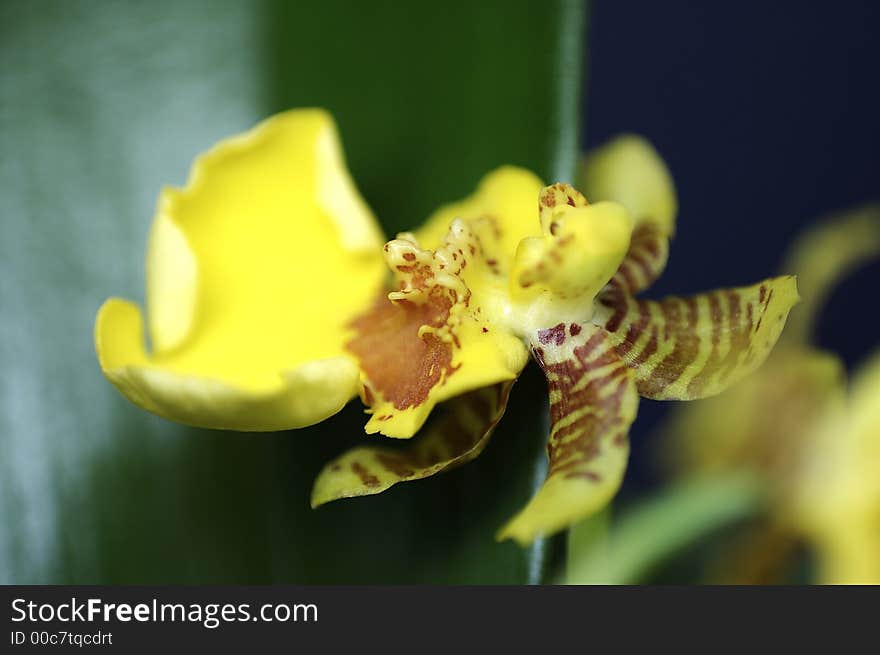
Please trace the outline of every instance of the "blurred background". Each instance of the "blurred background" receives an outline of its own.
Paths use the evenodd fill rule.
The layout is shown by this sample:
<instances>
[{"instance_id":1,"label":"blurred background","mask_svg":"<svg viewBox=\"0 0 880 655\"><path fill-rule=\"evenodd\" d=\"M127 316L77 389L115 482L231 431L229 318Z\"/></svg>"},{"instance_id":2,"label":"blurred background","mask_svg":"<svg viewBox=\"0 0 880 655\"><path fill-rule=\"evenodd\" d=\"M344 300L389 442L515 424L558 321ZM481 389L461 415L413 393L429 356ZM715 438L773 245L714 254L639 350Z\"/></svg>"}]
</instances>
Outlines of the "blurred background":
<instances>
[{"instance_id":1,"label":"blurred background","mask_svg":"<svg viewBox=\"0 0 880 655\"><path fill-rule=\"evenodd\" d=\"M577 153L623 130L642 133L654 143L674 174L681 208L669 268L650 294L687 293L754 282L775 273L793 237L822 215L880 199L879 8L872 2L693 3L636 1L443 3L402 9L391 2L191 2L123 3L1 0L0 10L0 324L0 582L40 583L283 582L531 582L543 580L559 544L543 543L528 551L492 541L493 533L540 481L544 436L543 381L531 370L517 390L508 419L478 462L439 478L313 512L307 507L311 481L324 462L359 439L362 416L354 406L331 424L294 433L259 435L219 433L172 425L128 405L100 375L90 338L94 313L108 295L143 299L143 253L157 193L163 184L182 184L193 155L287 106L323 105L337 116L354 178L390 233L414 225L440 203L466 194L487 168L507 162L530 166L548 180L569 178ZM816 344L840 355L851 370L878 346L875 302L880 271L876 261L861 265L836 288L817 325ZM669 406L643 400L633 432L633 455L619 505L625 508L661 487L653 442ZM664 574L681 583L699 580L699 569L672 565Z\"/></svg>"},{"instance_id":2,"label":"blurred background","mask_svg":"<svg viewBox=\"0 0 880 655\"><path fill-rule=\"evenodd\" d=\"M816 2L743 3L696 6L686 1L657 3L626 1L592 3L587 84L584 90L584 148L592 147L623 130L648 136L670 166L679 194L678 228L667 269L651 290L651 296L688 293L756 281L780 270L785 251L802 230L824 216L880 200L880 86L874 83L880 63L880 8L873 2L845 1L832 5ZM817 325L814 343L841 356L850 370L880 344L876 303L864 301L878 296L880 261L874 259L854 270L834 291ZM650 434L668 405L643 400L633 439ZM629 473L645 484L652 478L649 461L636 459Z\"/></svg>"}]
</instances>

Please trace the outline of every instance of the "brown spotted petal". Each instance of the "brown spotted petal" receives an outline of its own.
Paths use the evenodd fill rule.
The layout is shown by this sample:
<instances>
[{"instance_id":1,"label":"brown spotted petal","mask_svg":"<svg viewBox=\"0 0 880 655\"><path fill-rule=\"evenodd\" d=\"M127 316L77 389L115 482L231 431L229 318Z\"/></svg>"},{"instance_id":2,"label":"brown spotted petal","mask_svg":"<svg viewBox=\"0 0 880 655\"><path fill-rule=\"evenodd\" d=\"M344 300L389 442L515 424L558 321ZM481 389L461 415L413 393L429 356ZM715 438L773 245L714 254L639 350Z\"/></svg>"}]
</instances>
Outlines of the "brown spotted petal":
<instances>
[{"instance_id":1,"label":"brown spotted petal","mask_svg":"<svg viewBox=\"0 0 880 655\"><path fill-rule=\"evenodd\" d=\"M764 361L779 337L790 310L798 299L794 276L782 276L752 286L721 290L685 298L671 297L658 301L637 300L618 290L611 290L602 295L594 322L606 329L619 355L635 371L639 394L652 399L693 399L715 395L754 370Z\"/></svg>"},{"instance_id":2,"label":"brown spotted petal","mask_svg":"<svg viewBox=\"0 0 880 655\"><path fill-rule=\"evenodd\" d=\"M445 404L446 414L427 427L424 433L406 448L369 447L365 446L354 448L326 465L315 481L311 502L313 508L328 502L342 498L377 494L400 482L421 479L465 463L477 457L485 447L496 425L504 414L513 382L507 382L459 396Z\"/></svg>"},{"instance_id":3,"label":"brown spotted petal","mask_svg":"<svg viewBox=\"0 0 880 655\"><path fill-rule=\"evenodd\" d=\"M492 300L505 282L494 257L486 252L496 244L483 242L485 221L454 219L441 247L434 250L421 248L413 234L404 233L384 246L386 260L395 277L394 290L378 299L372 308L356 317L350 324L352 335L345 348L356 358L361 370L362 395L372 414L365 431L397 438L410 438L416 434L437 404L467 392L516 378L528 360L528 351L522 340L499 322Z\"/></svg>"},{"instance_id":4,"label":"brown spotted petal","mask_svg":"<svg viewBox=\"0 0 880 655\"><path fill-rule=\"evenodd\" d=\"M548 445L549 467L547 479L528 505L499 532L499 539L512 538L522 544L528 544L538 537L558 531L602 508L615 494L622 480L628 456L628 430L636 415L638 398L633 372L616 353L614 344L602 328L592 325L582 326L573 322L537 332L531 340L532 353L545 372L550 394L551 430Z\"/></svg>"}]
</instances>

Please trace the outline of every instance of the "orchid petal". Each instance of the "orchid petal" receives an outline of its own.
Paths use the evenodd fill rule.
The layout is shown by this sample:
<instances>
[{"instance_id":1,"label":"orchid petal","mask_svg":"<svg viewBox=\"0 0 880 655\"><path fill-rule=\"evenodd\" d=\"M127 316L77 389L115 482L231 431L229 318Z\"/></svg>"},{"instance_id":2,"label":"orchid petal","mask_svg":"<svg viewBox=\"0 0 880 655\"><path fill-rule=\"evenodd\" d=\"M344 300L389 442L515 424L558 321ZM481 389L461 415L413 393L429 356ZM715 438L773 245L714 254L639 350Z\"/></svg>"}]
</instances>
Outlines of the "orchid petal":
<instances>
[{"instance_id":1,"label":"orchid petal","mask_svg":"<svg viewBox=\"0 0 880 655\"><path fill-rule=\"evenodd\" d=\"M499 539L512 538L524 546L540 536L552 534L597 511L608 503L620 486L628 458L628 430L636 415L638 400L633 372L616 353L613 342L601 328L591 325L562 324L535 333L532 343L533 354L545 373L550 393L551 430L548 444L549 470L544 484L524 509L499 532Z\"/></svg>"}]
</instances>

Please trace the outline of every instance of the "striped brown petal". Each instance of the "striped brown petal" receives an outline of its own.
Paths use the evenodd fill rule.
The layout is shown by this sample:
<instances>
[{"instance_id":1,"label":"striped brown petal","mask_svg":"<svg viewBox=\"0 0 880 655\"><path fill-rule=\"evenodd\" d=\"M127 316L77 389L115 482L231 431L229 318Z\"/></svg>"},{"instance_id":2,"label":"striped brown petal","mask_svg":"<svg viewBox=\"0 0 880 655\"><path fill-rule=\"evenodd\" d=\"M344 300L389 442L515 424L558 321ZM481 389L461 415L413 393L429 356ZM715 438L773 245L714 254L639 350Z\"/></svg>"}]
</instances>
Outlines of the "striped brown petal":
<instances>
[{"instance_id":1,"label":"striped brown petal","mask_svg":"<svg viewBox=\"0 0 880 655\"><path fill-rule=\"evenodd\" d=\"M550 396L551 430L548 443L549 469L544 484L527 506L500 531L499 539L512 538L521 544L528 544L538 537L558 531L597 511L609 502L620 486L628 457L628 429L636 414L638 399L633 373L616 353L613 342L601 327L571 323L539 331L531 340L532 353L547 377Z\"/></svg>"},{"instance_id":2,"label":"striped brown petal","mask_svg":"<svg viewBox=\"0 0 880 655\"><path fill-rule=\"evenodd\" d=\"M506 382L489 387L485 387L453 399L445 405L446 413L425 429L423 434L404 448L362 446L350 450L326 465L314 483L311 501L312 508L342 498L377 494L400 482L421 479L465 463L477 457L485 447L496 425L504 414L513 382Z\"/></svg>"},{"instance_id":3,"label":"striped brown petal","mask_svg":"<svg viewBox=\"0 0 880 655\"><path fill-rule=\"evenodd\" d=\"M654 399L694 399L715 395L757 368L765 359L778 339L790 310L798 300L795 278L790 275L766 280L753 286L728 289L684 298L671 297L658 301L637 300L619 290L606 293L600 300L594 322L604 327L614 344L616 352L635 372L640 395Z\"/></svg>"},{"instance_id":4,"label":"striped brown petal","mask_svg":"<svg viewBox=\"0 0 880 655\"><path fill-rule=\"evenodd\" d=\"M636 135L623 134L587 154L581 161L578 173L578 186L586 195L590 202L609 200L622 204L631 216L634 226L630 248L623 262L608 285L612 288L635 294L651 285L660 275L665 268L668 252L668 238L674 231L678 204L674 182L666 165L652 145L645 139Z\"/></svg>"},{"instance_id":5,"label":"striped brown petal","mask_svg":"<svg viewBox=\"0 0 880 655\"><path fill-rule=\"evenodd\" d=\"M656 224L649 223L642 223L635 228L632 235L630 246L624 259L613 277L606 287L606 293L624 292L633 295L651 286L661 275L667 263L669 246L667 237Z\"/></svg>"}]
</instances>

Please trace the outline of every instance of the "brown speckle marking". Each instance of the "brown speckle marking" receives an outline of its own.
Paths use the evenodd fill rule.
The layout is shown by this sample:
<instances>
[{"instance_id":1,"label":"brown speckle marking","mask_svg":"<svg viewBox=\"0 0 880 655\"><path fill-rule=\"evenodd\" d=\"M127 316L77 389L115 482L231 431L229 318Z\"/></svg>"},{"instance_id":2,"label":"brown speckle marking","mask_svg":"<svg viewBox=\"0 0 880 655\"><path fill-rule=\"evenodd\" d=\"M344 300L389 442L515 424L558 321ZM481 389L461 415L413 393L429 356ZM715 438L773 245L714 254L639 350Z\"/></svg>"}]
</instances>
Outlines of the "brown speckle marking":
<instances>
[{"instance_id":1,"label":"brown speckle marking","mask_svg":"<svg viewBox=\"0 0 880 655\"><path fill-rule=\"evenodd\" d=\"M454 301L444 287L432 287L425 302L415 303L404 299L392 303L383 292L372 307L351 322L355 335L346 345L347 350L356 356L372 390L399 410L419 405L425 401L431 389L458 369L452 366L453 345L430 333L420 337L418 333L421 326L443 327L448 319Z\"/></svg>"},{"instance_id":2,"label":"brown speckle marking","mask_svg":"<svg viewBox=\"0 0 880 655\"><path fill-rule=\"evenodd\" d=\"M506 408L512 381L467 393L450 401L451 411L440 416L436 430L430 430L404 450L394 450L386 448L371 448L353 463L347 464L360 481L360 488L353 490L345 490L336 497L376 493L397 482L425 478L471 460L481 452ZM478 417L479 420L462 420L463 413L455 408L466 409L468 417Z\"/></svg>"},{"instance_id":3,"label":"brown speckle marking","mask_svg":"<svg viewBox=\"0 0 880 655\"><path fill-rule=\"evenodd\" d=\"M540 343L544 345L553 344L560 347L565 342L566 336L566 327L564 323L559 323L551 328L543 329L538 331L538 339Z\"/></svg>"},{"instance_id":4,"label":"brown speckle marking","mask_svg":"<svg viewBox=\"0 0 880 655\"><path fill-rule=\"evenodd\" d=\"M362 484L368 487L375 487L380 485L380 481L376 476L369 472L363 464L359 462L353 462L351 466L352 470L358 477L361 480Z\"/></svg>"},{"instance_id":5,"label":"brown speckle marking","mask_svg":"<svg viewBox=\"0 0 880 655\"><path fill-rule=\"evenodd\" d=\"M388 471L402 479L406 479L412 477L415 473L411 463L406 461L407 457L388 453L376 453L376 460Z\"/></svg>"}]
</instances>

